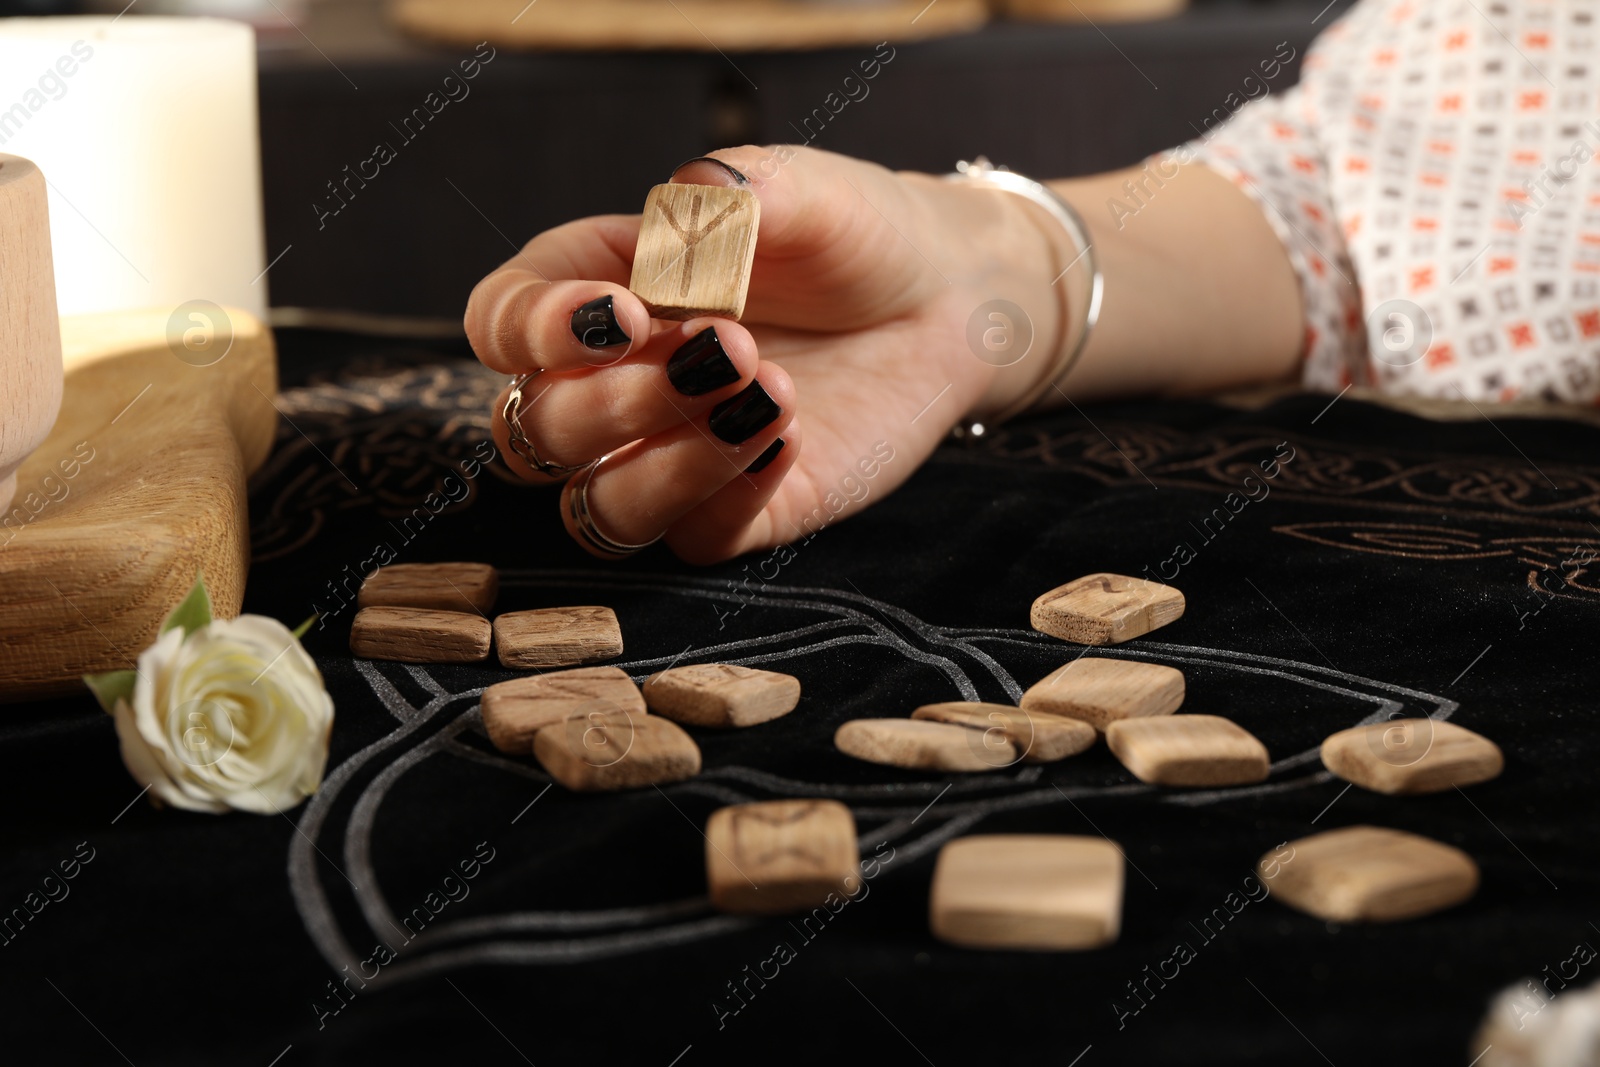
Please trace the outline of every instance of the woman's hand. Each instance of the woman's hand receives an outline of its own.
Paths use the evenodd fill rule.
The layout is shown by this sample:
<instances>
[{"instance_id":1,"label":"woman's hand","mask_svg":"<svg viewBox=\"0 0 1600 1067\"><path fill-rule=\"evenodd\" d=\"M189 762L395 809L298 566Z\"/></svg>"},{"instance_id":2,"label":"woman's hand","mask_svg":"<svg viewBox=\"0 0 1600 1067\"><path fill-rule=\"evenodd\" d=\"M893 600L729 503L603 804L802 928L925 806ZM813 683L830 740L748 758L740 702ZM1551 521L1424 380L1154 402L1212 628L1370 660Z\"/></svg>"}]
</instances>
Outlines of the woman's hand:
<instances>
[{"instance_id":1,"label":"woman's hand","mask_svg":"<svg viewBox=\"0 0 1600 1067\"><path fill-rule=\"evenodd\" d=\"M596 216L546 231L475 288L466 311L466 330L481 361L503 374L542 372L524 390L518 422L527 444L548 464L573 468L608 454L587 485L588 512L607 538L629 545L661 536L682 559L704 564L799 538L886 495L908 477L963 415L999 409L1027 390L1060 340L1062 307L1052 281L1067 262L1058 229L1039 208L1012 194L905 174L815 149L743 147L680 167L672 181L708 185L746 184L761 201L761 220L744 320L655 321L627 287L640 217ZM967 321L984 301L1001 296L1025 308L1035 332L1034 358L999 372L967 346ZM511 449L503 392L495 408L495 438L510 467L532 482L552 482ZM569 532L578 537L568 506L569 485L561 503Z\"/></svg>"}]
</instances>

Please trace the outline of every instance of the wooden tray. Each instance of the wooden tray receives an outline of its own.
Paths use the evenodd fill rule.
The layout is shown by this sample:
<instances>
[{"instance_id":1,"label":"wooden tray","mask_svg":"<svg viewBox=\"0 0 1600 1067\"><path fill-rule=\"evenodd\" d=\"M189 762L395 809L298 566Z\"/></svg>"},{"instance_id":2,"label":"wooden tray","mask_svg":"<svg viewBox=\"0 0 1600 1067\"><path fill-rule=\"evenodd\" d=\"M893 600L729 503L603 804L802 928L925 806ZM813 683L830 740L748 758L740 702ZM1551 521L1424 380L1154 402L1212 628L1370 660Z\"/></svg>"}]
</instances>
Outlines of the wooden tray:
<instances>
[{"instance_id":1,"label":"wooden tray","mask_svg":"<svg viewBox=\"0 0 1600 1067\"><path fill-rule=\"evenodd\" d=\"M203 569L218 617L233 617L240 610L249 558L246 477L266 459L276 430L276 354L269 330L246 312L228 308L234 332L233 346L219 362L200 368L176 358L167 342L168 311L152 311L63 318L61 323L66 388L59 418L50 436L18 471L18 488L0 535L0 702L80 691L82 674L132 666L138 654L153 641L163 615L182 598Z\"/></svg>"},{"instance_id":2,"label":"wooden tray","mask_svg":"<svg viewBox=\"0 0 1600 1067\"><path fill-rule=\"evenodd\" d=\"M877 3L830 3L819 0L590 0L418 0L395 0L389 11L402 30L427 40L468 47L484 42L511 49L585 50L672 49L733 52L812 49L905 42L968 32L983 25L989 14L984 0L889 0Z\"/></svg>"}]
</instances>

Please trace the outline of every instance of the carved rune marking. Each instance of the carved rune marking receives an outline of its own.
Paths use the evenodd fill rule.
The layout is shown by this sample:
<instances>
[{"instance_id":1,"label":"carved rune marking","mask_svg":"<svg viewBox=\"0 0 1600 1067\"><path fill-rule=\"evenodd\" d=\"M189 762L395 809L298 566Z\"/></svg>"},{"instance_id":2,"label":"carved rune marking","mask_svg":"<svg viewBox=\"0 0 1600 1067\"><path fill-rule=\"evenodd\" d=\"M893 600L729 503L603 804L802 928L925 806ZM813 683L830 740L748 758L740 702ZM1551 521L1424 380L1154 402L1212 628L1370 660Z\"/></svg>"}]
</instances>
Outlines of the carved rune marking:
<instances>
[{"instance_id":1,"label":"carved rune marking","mask_svg":"<svg viewBox=\"0 0 1600 1067\"><path fill-rule=\"evenodd\" d=\"M682 669L683 673L697 684L711 686L723 683L742 681L758 673L749 668L725 664L697 664L688 666Z\"/></svg>"},{"instance_id":2,"label":"carved rune marking","mask_svg":"<svg viewBox=\"0 0 1600 1067\"><path fill-rule=\"evenodd\" d=\"M741 207L738 202L730 203L710 221L703 225L699 225L699 217L704 199L703 193L695 193L692 197L687 227L678 221L665 199L657 200L657 205L668 224L684 243L685 251L682 257L683 267L679 283L679 298L688 297L694 260L695 246Z\"/></svg>"},{"instance_id":3,"label":"carved rune marking","mask_svg":"<svg viewBox=\"0 0 1600 1067\"><path fill-rule=\"evenodd\" d=\"M735 852L757 867L764 867L784 857L791 857L803 861L808 867L823 868L827 859L816 848L807 848L798 843L786 842L774 844L761 851L754 851L744 838L741 824L747 822L759 823L766 826L780 828L802 823L811 818L816 810L816 804L808 804L779 817L765 811L739 810L733 815L733 835L735 839Z\"/></svg>"},{"instance_id":4,"label":"carved rune marking","mask_svg":"<svg viewBox=\"0 0 1600 1067\"><path fill-rule=\"evenodd\" d=\"M606 683L593 683L567 678L551 678L543 680L542 689L546 690L549 699L571 699L581 703L590 701L603 702L616 706L614 702L602 695Z\"/></svg>"},{"instance_id":5,"label":"carved rune marking","mask_svg":"<svg viewBox=\"0 0 1600 1067\"><path fill-rule=\"evenodd\" d=\"M1069 609L1076 604L1084 592L1092 593L1097 585L1101 592L1114 596L1125 593L1130 594L1122 599L1114 600L1084 608L1101 617L1112 617L1133 606L1143 606L1144 601L1137 591L1130 588L1127 581L1116 575L1096 575L1077 580L1061 588L1056 595L1049 598L1046 603L1053 606L1064 603L1069 604Z\"/></svg>"}]
</instances>

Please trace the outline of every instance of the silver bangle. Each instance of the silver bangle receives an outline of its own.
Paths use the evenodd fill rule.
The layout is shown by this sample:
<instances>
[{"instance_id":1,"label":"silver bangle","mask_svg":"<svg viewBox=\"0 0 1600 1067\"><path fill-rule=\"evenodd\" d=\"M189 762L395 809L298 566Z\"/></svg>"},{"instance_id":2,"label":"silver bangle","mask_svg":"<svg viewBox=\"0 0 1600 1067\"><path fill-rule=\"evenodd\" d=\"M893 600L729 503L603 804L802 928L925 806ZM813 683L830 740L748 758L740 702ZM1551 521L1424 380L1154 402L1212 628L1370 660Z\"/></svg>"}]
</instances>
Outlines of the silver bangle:
<instances>
[{"instance_id":1,"label":"silver bangle","mask_svg":"<svg viewBox=\"0 0 1600 1067\"><path fill-rule=\"evenodd\" d=\"M637 544L628 544L617 541L602 532L595 523L588 502L588 490L590 482L602 463L609 457L609 453L586 465L568 484L568 509L573 522L585 542L599 552L613 558L626 558L654 544L664 536L664 532L648 541Z\"/></svg>"},{"instance_id":2,"label":"silver bangle","mask_svg":"<svg viewBox=\"0 0 1600 1067\"><path fill-rule=\"evenodd\" d=\"M1052 287L1080 261L1084 261L1089 277L1084 314L1075 339L1070 345L1064 344L1056 355L1056 361L1027 394L988 421L992 424L999 424L1031 408L1059 381L1069 373L1081 356L1100 314L1104 284L1096 253L1085 222L1075 208L1044 184L1002 167L996 168L984 156L978 156L973 162L961 161L956 164L956 172L946 176L946 180L985 185L1025 197L1040 206L1061 224L1074 244L1077 254L1051 283ZM974 420L958 428L957 433L970 439L983 436L985 430L983 422Z\"/></svg>"}]
</instances>

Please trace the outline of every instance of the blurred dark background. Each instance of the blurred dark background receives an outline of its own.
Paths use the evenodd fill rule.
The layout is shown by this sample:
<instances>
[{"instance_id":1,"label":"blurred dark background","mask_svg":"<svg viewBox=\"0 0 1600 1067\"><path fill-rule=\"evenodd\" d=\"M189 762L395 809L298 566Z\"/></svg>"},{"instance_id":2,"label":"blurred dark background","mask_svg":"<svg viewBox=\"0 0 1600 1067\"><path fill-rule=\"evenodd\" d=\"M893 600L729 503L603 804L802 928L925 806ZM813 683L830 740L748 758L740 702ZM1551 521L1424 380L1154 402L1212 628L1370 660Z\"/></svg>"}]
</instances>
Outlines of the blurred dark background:
<instances>
[{"instance_id":1,"label":"blurred dark background","mask_svg":"<svg viewBox=\"0 0 1600 1067\"><path fill-rule=\"evenodd\" d=\"M469 88L409 141L395 129L474 49L416 42L399 35L377 0L317 0L278 6L293 22L261 36L260 97L267 254L278 259L269 276L272 305L457 320L473 283L532 235L565 220L594 213L638 211L647 191L683 160L723 145L802 140L798 127L873 50L870 46L795 53L517 53L500 47ZM942 172L979 153L1038 178L1070 176L1123 166L1195 136L1203 121L1286 43L1296 56L1270 85L1276 93L1293 84L1307 44L1348 6L1349 0L1195 0L1181 15L1151 22L1028 23L999 20L974 33L897 47L864 98L847 105L811 143L896 167ZM340 207L328 188L371 156L379 141L397 148L390 162ZM0 0L0 12L65 10L62 0ZM141 0L134 13L160 6Z\"/></svg>"}]
</instances>

